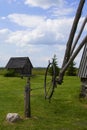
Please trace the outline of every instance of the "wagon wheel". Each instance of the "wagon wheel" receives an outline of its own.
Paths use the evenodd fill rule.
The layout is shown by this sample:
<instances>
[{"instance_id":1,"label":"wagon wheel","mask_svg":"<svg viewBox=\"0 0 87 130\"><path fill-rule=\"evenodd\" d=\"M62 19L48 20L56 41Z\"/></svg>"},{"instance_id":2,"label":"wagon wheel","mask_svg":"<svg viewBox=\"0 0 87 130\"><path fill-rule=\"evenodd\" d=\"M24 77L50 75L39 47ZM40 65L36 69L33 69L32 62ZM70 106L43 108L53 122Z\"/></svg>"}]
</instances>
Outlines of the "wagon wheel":
<instances>
[{"instance_id":1,"label":"wagon wheel","mask_svg":"<svg viewBox=\"0 0 87 130\"><path fill-rule=\"evenodd\" d=\"M55 78L56 80L55 71L55 67L53 63L49 63L49 65L47 67L45 74L44 84L45 94L45 99L50 99L52 97L54 90L54 89L56 85L56 82Z\"/></svg>"}]
</instances>

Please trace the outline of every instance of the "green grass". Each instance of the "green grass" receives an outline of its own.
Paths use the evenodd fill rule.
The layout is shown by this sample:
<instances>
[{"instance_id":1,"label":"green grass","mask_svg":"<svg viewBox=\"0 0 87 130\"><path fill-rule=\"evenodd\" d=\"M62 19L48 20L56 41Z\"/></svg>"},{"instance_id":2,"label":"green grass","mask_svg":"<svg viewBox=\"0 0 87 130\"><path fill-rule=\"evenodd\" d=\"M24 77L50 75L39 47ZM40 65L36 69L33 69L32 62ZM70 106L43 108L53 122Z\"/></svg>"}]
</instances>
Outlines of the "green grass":
<instances>
[{"instance_id":1,"label":"green grass","mask_svg":"<svg viewBox=\"0 0 87 130\"><path fill-rule=\"evenodd\" d=\"M0 77L0 130L87 130L87 103L86 99L79 99L80 87L80 80L76 77L65 77L64 82L64 83L56 88L50 104L49 101L44 99L44 93L43 84L44 76L42 75L38 75L31 78L31 88L33 89L38 88L42 88L40 89L32 90L31 93L31 113L32 117L30 119L26 119L24 116L24 88L26 84L26 78L23 79L14 77L15 78L8 78L1 76ZM24 119L19 122L13 124L6 122L5 118L7 113L11 112L16 112Z\"/></svg>"}]
</instances>

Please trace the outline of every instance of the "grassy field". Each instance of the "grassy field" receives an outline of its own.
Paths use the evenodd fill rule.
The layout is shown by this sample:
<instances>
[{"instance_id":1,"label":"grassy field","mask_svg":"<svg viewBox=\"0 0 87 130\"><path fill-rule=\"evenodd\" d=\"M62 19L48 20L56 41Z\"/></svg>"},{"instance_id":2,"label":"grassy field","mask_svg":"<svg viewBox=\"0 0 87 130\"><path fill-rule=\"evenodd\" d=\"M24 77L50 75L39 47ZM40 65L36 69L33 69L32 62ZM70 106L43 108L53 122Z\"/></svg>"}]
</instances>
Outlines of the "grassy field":
<instances>
[{"instance_id":1,"label":"grassy field","mask_svg":"<svg viewBox=\"0 0 87 130\"><path fill-rule=\"evenodd\" d=\"M79 99L80 86L80 82L78 78L76 77L65 77L64 82L61 86L58 86L55 90L54 94L50 103L49 102L49 101L44 99L44 91L43 86L44 76L42 75L38 75L31 78L31 88L33 89L38 88L42 88L40 89L32 90L31 93L31 113L32 117L30 119L26 119L24 116L24 88L26 84L26 78L22 79L18 77L12 77L14 78L7 77L3 77L3 75L1 75L0 78L0 130L87 130L87 103L86 99ZM10 112L17 112L22 118L23 119L19 122L13 124L6 122L5 118L7 113L9 113Z\"/></svg>"}]
</instances>

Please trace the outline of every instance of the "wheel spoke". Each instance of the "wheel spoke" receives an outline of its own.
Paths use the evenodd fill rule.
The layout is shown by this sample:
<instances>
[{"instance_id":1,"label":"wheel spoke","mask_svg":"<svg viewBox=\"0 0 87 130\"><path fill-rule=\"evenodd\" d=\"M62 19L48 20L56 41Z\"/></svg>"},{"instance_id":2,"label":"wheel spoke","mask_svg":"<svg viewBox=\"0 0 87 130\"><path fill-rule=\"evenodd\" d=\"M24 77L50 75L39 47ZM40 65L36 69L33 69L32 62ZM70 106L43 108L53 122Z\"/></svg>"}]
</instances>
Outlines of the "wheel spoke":
<instances>
[{"instance_id":1,"label":"wheel spoke","mask_svg":"<svg viewBox=\"0 0 87 130\"><path fill-rule=\"evenodd\" d=\"M51 90L49 89L53 89L51 87L52 83L50 83L50 85L48 89L47 90L46 95L48 95L48 92Z\"/></svg>"}]
</instances>

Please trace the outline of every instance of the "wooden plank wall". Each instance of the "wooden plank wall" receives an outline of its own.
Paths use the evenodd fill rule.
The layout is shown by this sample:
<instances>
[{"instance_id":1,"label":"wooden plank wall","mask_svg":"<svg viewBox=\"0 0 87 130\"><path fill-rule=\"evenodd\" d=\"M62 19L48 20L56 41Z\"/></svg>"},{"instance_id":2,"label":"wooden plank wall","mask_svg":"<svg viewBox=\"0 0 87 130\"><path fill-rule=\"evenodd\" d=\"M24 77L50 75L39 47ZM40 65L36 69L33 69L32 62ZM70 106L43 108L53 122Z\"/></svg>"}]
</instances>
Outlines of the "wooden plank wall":
<instances>
[{"instance_id":1,"label":"wooden plank wall","mask_svg":"<svg viewBox=\"0 0 87 130\"><path fill-rule=\"evenodd\" d=\"M84 48L81 60L79 68L78 76L81 78L87 78L87 42L84 47Z\"/></svg>"}]
</instances>

